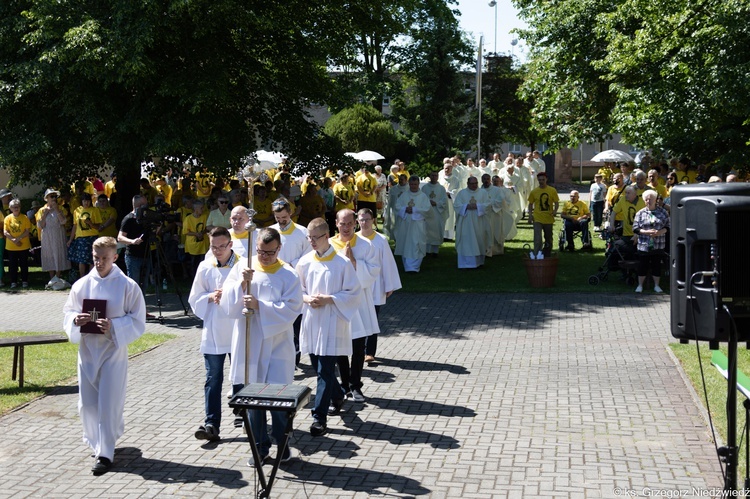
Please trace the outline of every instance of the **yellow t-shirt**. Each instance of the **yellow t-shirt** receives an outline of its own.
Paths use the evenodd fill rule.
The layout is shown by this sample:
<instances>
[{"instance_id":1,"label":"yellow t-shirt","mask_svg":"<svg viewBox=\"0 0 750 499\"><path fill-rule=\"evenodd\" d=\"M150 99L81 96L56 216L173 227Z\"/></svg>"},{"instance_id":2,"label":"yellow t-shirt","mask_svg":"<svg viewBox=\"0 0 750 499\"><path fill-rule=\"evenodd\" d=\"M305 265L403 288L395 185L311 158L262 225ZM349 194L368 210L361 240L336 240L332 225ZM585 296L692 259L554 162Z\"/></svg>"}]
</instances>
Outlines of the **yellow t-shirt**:
<instances>
[{"instance_id":1,"label":"yellow t-shirt","mask_svg":"<svg viewBox=\"0 0 750 499\"><path fill-rule=\"evenodd\" d=\"M575 218L586 215L590 213L588 206L585 202L580 200L575 203L568 201L565 202L562 209L562 214L571 216Z\"/></svg>"},{"instance_id":2,"label":"yellow t-shirt","mask_svg":"<svg viewBox=\"0 0 750 499\"><path fill-rule=\"evenodd\" d=\"M209 245L208 236L204 233L206 225L207 215L205 212L199 217L197 217L192 214L186 216L183 222L183 234L185 234L185 253L193 255L203 255L208 251ZM192 232L203 233L203 238L200 242L195 236L187 234Z\"/></svg>"},{"instance_id":3,"label":"yellow t-shirt","mask_svg":"<svg viewBox=\"0 0 750 499\"><path fill-rule=\"evenodd\" d=\"M349 186L337 182L333 189L334 195L344 200L344 204L336 198L335 204L335 208L336 212L342 209L354 209L354 199L353 192Z\"/></svg>"},{"instance_id":4,"label":"yellow t-shirt","mask_svg":"<svg viewBox=\"0 0 750 499\"><path fill-rule=\"evenodd\" d=\"M253 208L256 212L254 219L258 225L259 228L269 227L275 223L272 211L272 205L273 199L266 197L263 201L256 197L253 199Z\"/></svg>"},{"instance_id":5,"label":"yellow t-shirt","mask_svg":"<svg viewBox=\"0 0 750 499\"><path fill-rule=\"evenodd\" d=\"M633 230L632 228L635 215L638 211L646 206L642 198L643 197L638 197L635 204L628 201L623 194L613 208L613 211L616 215L616 220L618 220L617 215L621 213L621 218L623 226L623 237L633 237Z\"/></svg>"},{"instance_id":6,"label":"yellow t-shirt","mask_svg":"<svg viewBox=\"0 0 750 499\"><path fill-rule=\"evenodd\" d=\"M677 183L681 183L685 182L691 184L696 183L697 171L693 170L682 171L676 170L675 173L677 177Z\"/></svg>"},{"instance_id":7,"label":"yellow t-shirt","mask_svg":"<svg viewBox=\"0 0 750 499\"><path fill-rule=\"evenodd\" d=\"M209 197L211 193L212 185L213 181L213 177L210 173L204 172L198 172L194 175L196 187L196 194L198 198L202 198L204 199Z\"/></svg>"},{"instance_id":8,"label":"yellow t-shirt","mask_svg":"<svg viewBox=\"0 0 750 499\"><path fill-rule=\"evenodd\" d=\"M172 201L173 189L168 183L163 185L157 185L156 189L159 193L163 195L166 203L170 206L172 206Z\"/></svg>"},{"instance_id":9,"label":"yellow t-shirt","mask_svg":"<svg viewBox=\"0 0 750 499\"><path fill-rule=\"evenodd\" d=\"M356 187L359 201L376 203L375 189L377 186L377 181L368 171L358 176L356 180Z\"/></svg>"},{"instance_id":10,"label":"yellow t-shirt","mask_svg":"<svg viewBox=\"0 0 750 499\"><path fill-rule=\"evenodd\" d=\"M111 218L114 218L114 222L102 230L99 231L99 235L104 236L117 237L118 233L118 229L116 221L117 217L117 213L115 208L111 206L106 207L108 208L99 208L100 215L102 224Z\"/></svg>"},{"instance_id":11,"label":"yellow t-shirt","mask_svg":"<svg viewBox=\"0 0 750 499\"><path fill-rule=\"evenodd\" d=\"M606 199L610 207L614 207L620 199L624 199L624 190L626 186L623 185L622 189L618 189L616 185L613 185L608 188L608 191L606 195ZM618 221L622 220L623 214L619 212L614 219Z\"/></svg>"},{"instance_id":12,"label":"yellow t-shirt","mask_svg":"<svg viewBox=\"0 0 750 499\"><path fill-rule=\"evenodd\" d=\"M531 191L528 197L528 202L534 204L533 209L533 221L544 224L554 224L554 217L553 213L555 208L555 203L559 203L559 199L557 190L550 186L543 188L539 187Z\"/></svg>"},{"instance_id":13,"label":"yellow t-shirt","mask_svg":"<svg viewBox=\"0 0 750 499\"><path fill-rule=\"evenodd\" d=\"M21 239L21 245L20 246L14 243L11 238L16 238L20 237L24 231L31 231L32 225L26 215L22 214L16 216L12 214L4 217L4 230L8 232L11 236L10 238L6 238L5 245L5 251L20 251L30 249L30 239L28 236Z\"/></svg>"},{"instance_id":14,"label":"yellow t-shirt","mask_svg":"<svg viewBox=\"0 0 750 499\"><path fill-rule=\"evenodd\" d=\"M116 189L115 182L111 180L106 183L105 184L104 188L104 192L107 197L107 198L111 198L112 194L116 192Z\"/></svg>"},{"instance_id":15,"label":"yellow t-shirt","mask_svg":"<svg viewBox=\"0 0 750 499\"><path fill-rule=\"evenodd\" d=\"M86 208L79 206L74 213L75 237L76 238L95 236L99 236L99 231L90 224L101 224L102 222L101 214L99 208L92 206Z\"/></svg>"}]
</instances>

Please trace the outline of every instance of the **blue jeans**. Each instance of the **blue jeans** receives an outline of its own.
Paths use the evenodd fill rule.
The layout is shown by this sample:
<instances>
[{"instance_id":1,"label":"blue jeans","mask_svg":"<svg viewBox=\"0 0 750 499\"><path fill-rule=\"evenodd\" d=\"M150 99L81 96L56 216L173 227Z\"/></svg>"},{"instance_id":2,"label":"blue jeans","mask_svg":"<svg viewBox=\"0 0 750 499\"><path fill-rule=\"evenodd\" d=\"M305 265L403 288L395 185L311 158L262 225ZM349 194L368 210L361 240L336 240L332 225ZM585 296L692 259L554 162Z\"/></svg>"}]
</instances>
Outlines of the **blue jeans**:
<instances>
[{"instance_id":1,"label":"blue jeans","mask_svg":"<svg viewBox=\"0 0 750 499\"><path fill-rule=\"evenodd\" d=\"M332 400L339 403L343 398L344 392L335 375L336 356L318 356L310 353L311 363L317 374L317 386L314 406L312 410L313 419L324 425L327 420L327 413Z\"/></svg>"},{"instance_id":2,"label":"blue jeans","mask_svg":"<svg viewBox=\"0 0 750 499\"><path fill-rule=\"evenodd\" d=\"M206 381L204 386L205 398L205 424L210 424L219 429L221 420L222 394L222 388L224 372L224 362L228 354L204 354L204 360L206 371Z\"/></svg>"},{"instance_id":3,"label":"blue jeans","mask_svg":"<svg viewBox=\"0 0 750 499\"><path fill-rule=\"evenodd\" d=\"M141 286L141 270L143 265L144 259L143 257L132 256L126 252L125 255L125 260L127 272L127 276L133 280Z\"/></svg>"},{"instance_id":4,"label":"blue jeans","mask_svg":"<svg viewBox=\"0 0 750 499\"><path fill-rule=\"evenodd\" d=\"M274 439L279 446L283 443L285 430L288 420L287 413L283 411L250 410L249 416L252 432L259 450L260 456L268 455L271 446L271 442L268 436L268 432L266 412L271 412L272 425L271 432Z\"/></svg>"}]
</instances>

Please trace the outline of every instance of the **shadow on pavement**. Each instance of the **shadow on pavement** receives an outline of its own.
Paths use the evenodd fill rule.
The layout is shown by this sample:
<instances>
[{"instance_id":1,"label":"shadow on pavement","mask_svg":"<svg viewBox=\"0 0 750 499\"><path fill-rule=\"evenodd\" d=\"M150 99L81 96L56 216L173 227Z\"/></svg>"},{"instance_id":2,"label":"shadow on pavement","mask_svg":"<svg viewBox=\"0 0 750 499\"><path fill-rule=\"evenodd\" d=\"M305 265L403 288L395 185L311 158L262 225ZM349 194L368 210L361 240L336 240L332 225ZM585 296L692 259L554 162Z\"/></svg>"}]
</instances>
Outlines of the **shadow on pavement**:
<instances>
[{"instance_id":1,"label":"shadow on pavement","mask_svg":"<svg viewBox=\"0 0 750 499\"><path fill-rule=\"evenodd\" d=\"M407 497L426 495L432 492L420 484L417 480L387 472L349 467L345 465L339 466L327 466L308 461L297 459L281 467L284 471L297 477L297 479L292 481L301 483L303 488L306 482L317 484L333 489L356 492L366 492L370 497L379 496L394 496L394 491Z\"/></svg>"},{"instance_id":2,"label":"shadow on pavement","mask_svg":"<svg viewBox=\"0 0 750 499\"><path fill-rule=\"evenodd\" d=\"M114 468L113 466L112 473L129 473L139 475L145 480L156 481L162 483L192 483L209 482L228 489L239 489L250 485L243 478L242 474L238 471L207 466L198 466L155 459L144 458L141 449L133 447L125 447L116 449Z\"/></svg>"},{"instance_id":3,"label":"shadow on pavement","mask_svg":"<svg viewBox=\"0 0 750 499\"><path fill-rule=\"evenodd\" d=\"M476 417L477 413L471 408L460 406L443 404L439 403L413 399L398 399L368 398L366 403L374 405L382 409L393 410L404 414L417 415L434 415L446 417Z\"/></svg>"}]
</instances>

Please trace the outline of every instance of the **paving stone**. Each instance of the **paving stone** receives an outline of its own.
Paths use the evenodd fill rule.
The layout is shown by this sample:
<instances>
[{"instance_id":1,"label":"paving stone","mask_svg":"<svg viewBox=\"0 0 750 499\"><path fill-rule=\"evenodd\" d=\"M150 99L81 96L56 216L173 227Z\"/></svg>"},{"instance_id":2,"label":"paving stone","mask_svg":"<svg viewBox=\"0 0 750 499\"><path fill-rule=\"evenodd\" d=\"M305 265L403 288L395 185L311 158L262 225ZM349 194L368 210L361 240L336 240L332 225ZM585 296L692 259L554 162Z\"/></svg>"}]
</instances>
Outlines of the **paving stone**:
<instances>
[{"instance_id":1,"label":"paving stone","mask_svg":"<svg viewBox=\"0 0 750 499\"><path fill-rule=\"evenodd\" d=\"M310 414L307 408L298 412L293 446L300 457L280 469L271 497L365 498L378 495L440 498L613 497L615 486L631 489L674 487L704 489L722 486L721 474L704 420L665 346L670 342L668 297L644 295L564 294L463 295L397 293L381 311L381 333L377 363L364 369L366 404L349 404L340 418L330 418L331 433L314 439L308 433ZM255 471L245 465L250 452L245 435L231 427L231 412L225 408L221 443L201 445L192 435L203 416L203 361L199 353L200 333L195 318L185 317L175 295L166 295L163 309L164 323L150 322L146 331L175 333L178 338L130 360L125 434L118 443L114 471L101 477L92 477L90 451L82 445L76 387L61 387L53 394L0 418L0 430L6 438L0 452L0 488L4 497L175 497L202 498L254 496ZM0 308L17 310L13 324L0 323L0 329L60 333L65 292L0 293ZM307 368L297 372L295 383L315 386L308 359L302 359Z\"/></svg>"}]
</instances>

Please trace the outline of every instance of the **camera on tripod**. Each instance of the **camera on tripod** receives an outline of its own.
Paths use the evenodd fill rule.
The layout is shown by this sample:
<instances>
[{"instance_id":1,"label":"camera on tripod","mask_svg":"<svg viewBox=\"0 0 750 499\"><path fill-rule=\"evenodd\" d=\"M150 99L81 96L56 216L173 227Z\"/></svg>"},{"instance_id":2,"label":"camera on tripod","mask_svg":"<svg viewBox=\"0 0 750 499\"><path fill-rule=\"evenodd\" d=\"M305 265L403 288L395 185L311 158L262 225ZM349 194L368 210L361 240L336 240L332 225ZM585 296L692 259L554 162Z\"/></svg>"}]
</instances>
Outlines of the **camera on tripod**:
<instances>
[{"instance_id":1,"label":"camera on tripod","mask_svg":"<svg viewBox=\"0 0 750 499\"><path fill-rule=\"evenodd\" d=\"M174 212L171 207L162 200L158 200L153 207L140 207L136 212L136 220L146 228L153 229L158 227L163 223L170 223L179 222L180 219L179 214Z\"/></svg>"}]
</instances>

